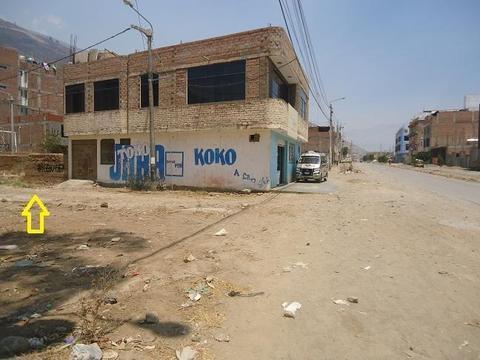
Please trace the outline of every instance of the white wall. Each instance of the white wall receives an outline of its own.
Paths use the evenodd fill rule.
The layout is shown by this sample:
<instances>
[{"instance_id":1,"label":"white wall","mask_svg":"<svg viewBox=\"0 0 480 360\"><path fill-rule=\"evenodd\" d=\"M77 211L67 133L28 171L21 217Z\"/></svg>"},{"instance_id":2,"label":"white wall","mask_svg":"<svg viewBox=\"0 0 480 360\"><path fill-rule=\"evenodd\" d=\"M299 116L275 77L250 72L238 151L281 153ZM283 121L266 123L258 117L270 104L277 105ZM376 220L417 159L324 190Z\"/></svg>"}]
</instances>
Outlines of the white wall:
<instances>
[{"instance_id":1,"label":"white wall","mask_svg":"<svg viewBox=\"0 0 480 360\"><path fill-rule=\"evenodd\" d=\"M164 167L165 183L184 186L201 187L208 187L240 190L246 188L258 190L269 190L271 181L270 176L271 132L267 130L223 130L213 131L204 131L178 132L156 134L155 143L164 147L162 152L165 156ZM148 162L149 144L148 134L124 134L112 136L97 137L98 167L98 181L106 183L123 183L130 166L129 157L137 173L137 160ZM126 148L117 151L116 158L119 162L115 165L100 165L101 155L100 142L102 138L114 138L117 145L121 138L131 138L131 147L128 151ZM260 142L249 142L249 135L256 133L260 134ZM125 159L126 168L117 165L122 163L120 159ZM199 155L195 159L195 149ZM202 166L201 160L207 160ZM78 137L78 139L85 139L88 137ZM121 177L116 179L115 174Z\"/></svg>"}]
</instances>

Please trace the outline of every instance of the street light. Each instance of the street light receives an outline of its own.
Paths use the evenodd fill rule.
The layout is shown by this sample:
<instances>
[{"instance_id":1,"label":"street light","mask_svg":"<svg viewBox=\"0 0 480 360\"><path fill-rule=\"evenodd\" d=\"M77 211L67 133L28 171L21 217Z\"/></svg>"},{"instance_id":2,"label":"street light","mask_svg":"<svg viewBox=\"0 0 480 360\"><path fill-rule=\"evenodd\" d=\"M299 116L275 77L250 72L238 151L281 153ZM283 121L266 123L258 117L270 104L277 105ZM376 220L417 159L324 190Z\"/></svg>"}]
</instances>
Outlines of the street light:
<instances>
[{"instance_id":1,"label":"street light","mask_svg":"<svg viewBox=\"0 0 480 360\"><path fill-rule=\"evenodd\" d=\"M132 28L138 31L143 34L147 37L148 45L148 78L149 100L149 129L150 141L149 139L150 147L150 177L151 181L155 181L156 167L156 161L154 132L154 117L153 78L152 69L153 65L152 56L152 46L153 30L153 26L149 20L147 19L135 8L130 0L123 0L124 4L130 7L134 11L143 19L150 25L150 29L146 29L135 25L131 25L131 29Z\"/></svg>"},{"instance_id":2,"label":"street light","mask_svg":"<svg viewBox=\"0 0 480 360\"><path fill-rule=\"evenodd\" d=\"M329 165L331 168L333 161L333 144L332 139L333 119L333 108L332 104L337 101L344 100L346 99L346 97L342 97L332 100L329 104L329 108L330 112L329 123L330 127L329 136Z\"/></svg>"},{"instance_id":3,"label":"street light","mask_svg":"<svg viewBox=\"0 0 480 360\"><path fill-rule=\"evenodd\" d=\"M15 133L14 128L14 99L12 95L10 93L3 91L0 90L0 92L4 93L9 95L9 99L6 101L10 102L10 116L11 136L11 152L14 153L14 143L16 143Z\"/></svg>"}]
</instances>

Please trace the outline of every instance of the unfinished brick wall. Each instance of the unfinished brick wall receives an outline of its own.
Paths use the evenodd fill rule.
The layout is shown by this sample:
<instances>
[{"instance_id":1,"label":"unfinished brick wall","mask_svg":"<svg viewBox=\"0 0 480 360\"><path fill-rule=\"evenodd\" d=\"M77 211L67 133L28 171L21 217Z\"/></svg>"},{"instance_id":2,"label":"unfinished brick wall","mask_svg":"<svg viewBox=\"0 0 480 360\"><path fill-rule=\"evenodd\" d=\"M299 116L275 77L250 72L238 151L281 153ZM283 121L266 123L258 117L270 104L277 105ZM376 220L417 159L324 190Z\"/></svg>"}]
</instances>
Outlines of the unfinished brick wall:
<instances>
[{"instance_id":1,"label":"unfinished brick wall","mask_svg":"<svg viewBox=\"0 0 480 360\"><path fill-rule=\"evenodd\" d=\"M29 178L34 178L40 180L57 179L61 180L67 177L66 171L67 167L64 158L64 154L0 154L0 174L5 175L10 175L21 176Z\"/></svg>"},{"instance_id":2,"label":"unfinished brick wall","mask_svg":"<svg viewBox=\"0 0 480 360\"><path fill-rule=\"evenodd\" d=\"M276 126L287 131L288 123L281 111L286 111L289 107L276 104L280 100L269 99L268 72L268 56L282 56L287 60L293 60L295 55L284 29L272 27L183 44L170 46L154 50L154 71L159 74L159 106L155 108L155 128L159 130L176 130L204 129L247 126L272 128ZM142 132L146 131L147 110L140 107L140 76L146 73L147 65L147 52L140 52L126 56L121 56L92 62L64 66L65 85L85 82L85 92L86 106L85 113L72 114L66 115L65 128L66 134L70 136L115 133ZM189 67L237 60L246 59L246 100L231 102L187 105L187 71ZM100 112L93 112L93 81L120 78L120 110ZM306 140L308 123L299 117L298 125L299 137ZM300 77L301 87L307 89L306 81L297 62L293 61L290 66ZM274 120L271 114L279 113L279 118Z\"/></svg>"}]
</instances>

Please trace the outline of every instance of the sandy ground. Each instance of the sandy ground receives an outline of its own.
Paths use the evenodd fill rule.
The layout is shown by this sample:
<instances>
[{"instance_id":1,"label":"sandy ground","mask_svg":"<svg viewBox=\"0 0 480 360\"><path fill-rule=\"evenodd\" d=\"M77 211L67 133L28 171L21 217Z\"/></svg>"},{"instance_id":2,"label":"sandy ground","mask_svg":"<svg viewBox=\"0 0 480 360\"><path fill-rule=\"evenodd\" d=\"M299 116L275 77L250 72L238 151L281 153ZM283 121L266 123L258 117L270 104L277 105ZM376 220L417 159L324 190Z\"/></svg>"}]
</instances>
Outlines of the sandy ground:
<instances>
[{"instance_id":1,"label":"sandy ground","mask_svg":"<svg viewBox=\"0 0 480 360\"><path fill-rule=\"evenodd\" d=\"M132 193L126 190L84 186L31 189L0 186L0 245L15 244L18 250L0 250L0 338L10 335L42 338L49 347L29 353L26 358L68 358L70 348L61 349L67 335L95 339L104 351L112 349L123 359L174 359L176 350L190 345L202 359L480 359L480 212L477 204L444 197L404 185L400 179L385 177L372 166L360 165L361 173L340 174L333 171L329 180L338 189L335 193L299 194L286 193L246 194L183 192ZM21 209L34 192L46 202L52 215L47 220L47 233L42 236L25 235ZM284 318L281 303L299 301L302 305L295 318ZM349 297L358 297L358 303L335 304L333 300L345 300ZM157 319L148 324L143 321L147 312L153 312ZM195 302L188 299L188 289L193 294L200 293L201 298ZM213 236L220 228L227 231L226 236ZM227 296L233 290L245 296ZM196 260L184 262L190 253ZM114 297L116 304L103 303Z\"/></svg>"}]
</instances>

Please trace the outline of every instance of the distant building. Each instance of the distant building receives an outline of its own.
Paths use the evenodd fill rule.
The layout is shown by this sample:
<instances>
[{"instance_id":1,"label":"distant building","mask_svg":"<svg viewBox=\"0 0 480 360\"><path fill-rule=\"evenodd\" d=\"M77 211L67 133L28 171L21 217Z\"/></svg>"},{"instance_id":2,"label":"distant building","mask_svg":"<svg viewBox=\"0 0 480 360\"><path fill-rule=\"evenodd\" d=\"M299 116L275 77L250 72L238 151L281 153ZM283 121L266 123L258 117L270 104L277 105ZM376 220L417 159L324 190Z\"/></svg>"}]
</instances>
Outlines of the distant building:
<instances>
[{"instance_id":1,"label":"distant building","mask_svg":"<svg viewBox=\"0 0 480 360\"><path fill-rule=\"evenodd\" d=\"M403 162L407 156L409 152L409 128L405 126L402 126L397 132L395 136L395 142L394 161L398 163Z\"/></svg>"},{"instance_id":2,"label":"distant building","mask_svg":"<svg viewBox=\"0 0 480 360\"><path fill-rule=\"evenodd\" d=\"M63 87L62 72L54 66L20 55L16 49L0 47L0 130L11 131L11 112L9 99L13 98L14 129L16 136L19 151L28 152L43 151L42 147L45 137L48 133L63 134ZM0 151L8 151L11 147L9 135L0 140Z\"/></svg>"},{"instance_id":3,"label":"distant building","mask_svg":"<svg viewBox=\"0 0 480 360\"><path fill-rule=\"evenodd\" d=\"M328 154L330 153L330 126L321 126L310 124L308 131L308 142L302 146L302 151L313 151ZM332 135L333 163L337 162L341 151L340 139L336 130L333 127Z\"/></svg>"},{"instance_id":4,"label":"distant building","mask_svg":"<svg viewBox=\"0 0 480 360\"><path fill-rule=\"evenodd\" d=\"M431 152L432 160L433 164L443 164L468 168L476 167L480 166L479 150L478 143L479 127L478 110L459 109L461 110L443 110L427 111L416 117L409 123L410 135L410 153L414 154L420 152L427 151Z\"/></svg>"}]
</instances>

